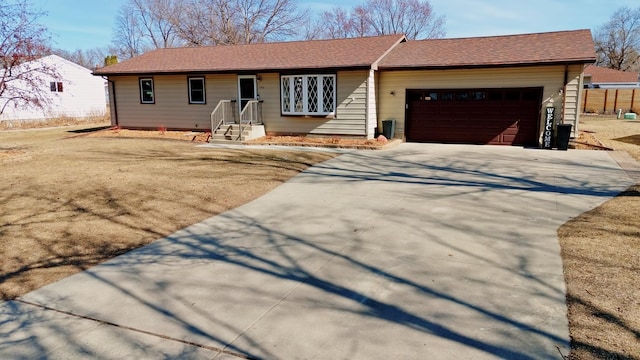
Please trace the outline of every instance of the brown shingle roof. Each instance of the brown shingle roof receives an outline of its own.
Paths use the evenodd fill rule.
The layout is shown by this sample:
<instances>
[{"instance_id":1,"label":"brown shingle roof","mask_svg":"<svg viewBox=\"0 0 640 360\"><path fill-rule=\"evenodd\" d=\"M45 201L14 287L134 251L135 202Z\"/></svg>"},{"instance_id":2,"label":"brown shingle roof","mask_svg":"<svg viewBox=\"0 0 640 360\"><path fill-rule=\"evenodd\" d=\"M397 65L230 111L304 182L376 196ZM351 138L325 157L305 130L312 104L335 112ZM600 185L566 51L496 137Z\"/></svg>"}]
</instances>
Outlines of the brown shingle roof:
<instances>
[{"instance_id":1,"label":"brown shingle roof","mask_svg":"<svg viewBox=\"0 0 640 360\"><path fill-rule=\"evenodd\" d=\"M271 70L341 68L371 67L395 45L405 39L404 35L389 35L385 36L343 39L287 42L241 45L158 49L119 63L94 71L94 75L138 74L192 72L260 71Z\"/></svg>"},{"instance_id":2,"label":"brown shingle roof","mask_svg":"<svg viewBox=\"0 0 640 360\"><path fill-rule=\"evenodd\" d=\"M630 72L622 71L600 67L594 65L590 65L585 68L584 72L585 76L591 76L591 83L639 83L639 72Z\"/></svg>"},{"instance_id":3,"label":"brown shingle roof","mask_svg":"<svg viewBox=\"0 0 640 360\"><path fill-rule=\"evenodd\" d=\"M556 32L502 36L449 39L444 39L409 41L398 45L379 63L379 69L410 68L442 68L540 64L545 63L587 63L595 61L595 51L590 30L576 30Z\"/></svg>"}]
</instances>

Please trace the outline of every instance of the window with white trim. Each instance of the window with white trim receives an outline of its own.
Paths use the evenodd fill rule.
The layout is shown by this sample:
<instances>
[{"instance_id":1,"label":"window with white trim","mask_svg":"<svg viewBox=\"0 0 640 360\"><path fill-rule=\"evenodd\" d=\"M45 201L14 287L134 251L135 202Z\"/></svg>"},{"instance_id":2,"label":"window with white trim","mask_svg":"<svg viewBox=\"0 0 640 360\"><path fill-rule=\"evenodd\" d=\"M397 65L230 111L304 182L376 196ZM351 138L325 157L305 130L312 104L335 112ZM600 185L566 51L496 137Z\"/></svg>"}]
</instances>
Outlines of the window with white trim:
<instances>
[{"instance_id":1,"label":"window with white trim","mask_svg":"<svg viewBox=\"0 0 640 360\"><path fill-rule=\"evenodd\" d=\"M281 77L281 106L283 115L329 115L335 113L336 105L336 79L335 75L289 75Z\"/></svg>"},{"instance_id":2,"label":"window with white trim","mask_svg":"<svg viewBox=\"0 0 640 360\"><path fill-rule=\"evenodd\" d=\"M154 93L154 89L153 78L140 78L139 81L140 89L141 103L146 104L152 104L155 102Z\"/></svg>"},{"instance_id":3,"label":"window with white trim","mask_svg":"<svg viewBox=\"0 0 640 360\"><path fill-rule=\"evenodd\" d=\"M189 103L194 104L206 104L205 91L205 81L204 77L188 77L189 93Z\"/></svg>"}]
</instances>

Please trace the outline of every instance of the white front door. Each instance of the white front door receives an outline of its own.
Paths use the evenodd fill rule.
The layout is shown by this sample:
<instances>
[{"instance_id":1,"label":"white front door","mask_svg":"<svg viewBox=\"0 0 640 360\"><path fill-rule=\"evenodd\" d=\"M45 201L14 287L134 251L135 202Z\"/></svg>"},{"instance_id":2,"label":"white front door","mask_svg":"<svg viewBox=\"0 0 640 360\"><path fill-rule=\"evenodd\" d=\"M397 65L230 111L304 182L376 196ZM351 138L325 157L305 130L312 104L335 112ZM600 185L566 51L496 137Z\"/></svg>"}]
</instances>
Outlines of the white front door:
<instances>
[{"instance_id":1,"label":"white front door","mask_svg":"<svg viewBox=\"0 0 640 360\"><path fill-rule=\"evenodd\" d=\"M257 80L255 75L238 75L238 95L239 113L243 110L246 105L248 101L257 100L258 95L257 92Z\"/></svg>"}]
</instances>

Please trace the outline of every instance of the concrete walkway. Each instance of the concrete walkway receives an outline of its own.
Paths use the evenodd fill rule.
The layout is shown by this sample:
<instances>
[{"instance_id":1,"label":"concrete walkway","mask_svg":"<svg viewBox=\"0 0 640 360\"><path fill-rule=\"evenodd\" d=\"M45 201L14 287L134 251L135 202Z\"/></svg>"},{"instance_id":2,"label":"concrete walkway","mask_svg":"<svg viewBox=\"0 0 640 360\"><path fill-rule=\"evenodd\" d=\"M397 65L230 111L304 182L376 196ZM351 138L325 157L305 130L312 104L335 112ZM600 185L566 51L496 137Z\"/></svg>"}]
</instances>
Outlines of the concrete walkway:
<instances>
[{"instance_id":1,"label":"concrete walkway","mask_svg":"<svg viewBox=\"0 0 640 360\"><path fill-rule=\"evenodd\" d=\"M556 229L567 220L602 203L633 184L629 175L604 151L552 151L511 147L403 144L390 151L353 151L311 168L266 195L246 205L194 225L140 249L11 301L0 304L0 359L160 358L249 359L558 359L569 350L564 281Z\"/></svg>"}]
</instances>

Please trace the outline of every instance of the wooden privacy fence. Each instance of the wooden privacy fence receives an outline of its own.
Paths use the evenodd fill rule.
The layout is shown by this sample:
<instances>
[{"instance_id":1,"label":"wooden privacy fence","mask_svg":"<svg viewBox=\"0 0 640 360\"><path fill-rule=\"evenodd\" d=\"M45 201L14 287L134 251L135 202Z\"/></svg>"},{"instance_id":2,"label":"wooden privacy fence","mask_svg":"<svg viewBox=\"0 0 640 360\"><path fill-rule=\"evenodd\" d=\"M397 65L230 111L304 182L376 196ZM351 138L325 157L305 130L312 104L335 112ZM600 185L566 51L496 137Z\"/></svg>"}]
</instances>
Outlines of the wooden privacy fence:
<instances>
[{"instance_id":1,"label":"wooden privacy fence","mask_svg":"<svg viewBox=\"0 0 640 360\"><path fill-rule=\"evenodd\" d=\"M585 113L598 113L602 114L607 113L614 113L621 109L623 113L628 112L640 113L640 88L624 89L612 89L583 89L582 110Z\"/></svg>"}]
</instances>

